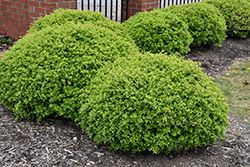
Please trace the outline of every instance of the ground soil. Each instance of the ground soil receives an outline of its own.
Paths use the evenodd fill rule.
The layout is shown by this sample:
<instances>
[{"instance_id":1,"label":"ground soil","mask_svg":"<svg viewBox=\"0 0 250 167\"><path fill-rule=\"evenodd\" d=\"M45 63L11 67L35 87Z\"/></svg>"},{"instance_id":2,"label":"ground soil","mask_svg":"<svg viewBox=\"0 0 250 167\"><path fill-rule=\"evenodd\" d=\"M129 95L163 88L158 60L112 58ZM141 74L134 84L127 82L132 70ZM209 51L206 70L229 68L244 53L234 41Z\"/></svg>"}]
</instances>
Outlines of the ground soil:
<instances>
[{"instance_id":1,"label":"ground soil","mask_svg":"<svg viewBox=\"0 0 250 167\"><path fill-rule=\"evenodd\" d=\"M230 125L226 133L225 140L216 142L216 144L182 153L170 155L153 155L149 153L134 154L119 152L114 152L110 151L104 146L98 146L86 137L79 127L70 121L60 118L50 118L40 123L29 121L16 121L12 113L4 106L0 104L0 166L5 167L51 167L55 166L66 167L94 166L107 167L180 167L242 167L250 166L250 130L248 118L242 118L235 114L229 114ZM219 77L225 73L229 65L241 58L250 57L250 38L243 40L230 39L225 42L222 48L195 48L186 58L201 62L201 65L207 73L213 77Z\"/></svg>"},{"instance_id":2,"label":"ground soil","mask_svg":"<svg viewBox=\"0 0 250 167\"><path fill-rule=\"evenodd\" d=\"M193 48L191 52L187 55L187 58L196 61L200 62L203 68L210 76L214 77L218 77L224 74L228 68L233 62L238 60L242 58L250 57L250 38L248 38L243 40L237 39L230 39L226 40L221 48L211 47L201 47Z\"/></svg>"}]
</instances>

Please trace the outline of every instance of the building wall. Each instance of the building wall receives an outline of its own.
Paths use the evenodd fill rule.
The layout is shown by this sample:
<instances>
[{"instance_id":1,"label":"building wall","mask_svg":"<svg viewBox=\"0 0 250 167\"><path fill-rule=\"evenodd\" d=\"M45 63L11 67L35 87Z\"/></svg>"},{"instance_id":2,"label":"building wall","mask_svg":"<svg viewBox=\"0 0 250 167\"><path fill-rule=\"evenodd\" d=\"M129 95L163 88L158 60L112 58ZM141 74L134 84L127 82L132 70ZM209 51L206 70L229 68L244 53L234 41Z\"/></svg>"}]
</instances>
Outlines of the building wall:
<instances>
[{"instance_id":1,"label":"building wall","mask_svg":"<svg viewBox=\"0 0 250 167\"><path fill-rule=\"evenodd\" d=\"M31 23L38 18L47 14L48 14L57 8L69 8L76 9L76 0L0 0L0 34L5 34L12 37L17 39L23 37L21 36L25 35Z\"/></svg>"},{"instance_id":2,"label":"building wall","mask_svg":"<svg viewBox=\"0 0 250 167\"><path fill-rule=\"evenodd\" d=\"M50 13L54 10L58 8L64 8L77 9L77 0L0 0L0 35L5 34L14 38L18 39L25 35L31 24L38 18ZM149 11L155 8L159 7L159 0L122 0L125 7L122 10L124 18L122 18L123 21L129 17L133 15L138 12Z\"/></svg>"},{"instance_id":3,"label":"building wall","mask_svg":"<svg viewBox=\"0 0 250 167\"><path fill-rule=\"evenodd\" d=\"M130 17L134 15L134 14L138 12L142 12L149 11L155 8L158 8L159 6L159 0L129 0L128 3L128 17Z\"/></svg>"}]
</instances>

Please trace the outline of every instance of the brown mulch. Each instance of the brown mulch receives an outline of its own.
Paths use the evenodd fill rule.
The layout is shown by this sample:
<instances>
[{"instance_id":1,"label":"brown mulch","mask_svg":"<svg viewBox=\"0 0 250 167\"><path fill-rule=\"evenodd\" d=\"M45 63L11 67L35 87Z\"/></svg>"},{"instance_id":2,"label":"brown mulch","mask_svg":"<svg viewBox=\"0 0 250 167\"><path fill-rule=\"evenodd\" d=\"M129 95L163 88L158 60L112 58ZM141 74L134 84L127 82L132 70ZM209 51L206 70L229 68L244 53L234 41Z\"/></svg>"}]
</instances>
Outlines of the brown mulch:
<instances>
[{"instance_id":1,"label":"brown mulch","mask_svg":"<svg viewBox=\"0 0 250 167\"><path fill-rule=\"evenodd\" d=\"M86 137L79 127L75 125L71 121L60 118L50 118L40 123L29 121L15 121L13 114L0 104L0 167L24 167L28 166L35 167L54 167L58 166L63 167L80 167L84 166L103 167L171 167L211 167L241 167L250 166L250 131L249 120L240 118L232 113L229 118L230 124L224 141L220 141L213 145L191 151L173 155L153 155L149 153L133 154L109 151L105 146L98 146ZM230 39L225 42L222 48L195 48L188 56L187 58L201 62L202 66L209 75L217 77L223 74L231 63L236 59L241 58L250 57L250 38L243 40L236 40Z\"/></svg>"},{"instance_id":2,"label":"brown mulch","mask_svg":"<svg viewBox=\"0 0 250 167\"><path fill-rule=\"evenodd\" d=\"M209 47L211 48L205 47L200 47L192 49L192 50L187 56L187 58L196 61L200 62L202 66L206 73L214 77L222 76L227 69L235 60L243 58L250 57L250 38L248 38L243 40L237 39L230 39L226 40L221 48Z\"/></svg>"}]
</instances>

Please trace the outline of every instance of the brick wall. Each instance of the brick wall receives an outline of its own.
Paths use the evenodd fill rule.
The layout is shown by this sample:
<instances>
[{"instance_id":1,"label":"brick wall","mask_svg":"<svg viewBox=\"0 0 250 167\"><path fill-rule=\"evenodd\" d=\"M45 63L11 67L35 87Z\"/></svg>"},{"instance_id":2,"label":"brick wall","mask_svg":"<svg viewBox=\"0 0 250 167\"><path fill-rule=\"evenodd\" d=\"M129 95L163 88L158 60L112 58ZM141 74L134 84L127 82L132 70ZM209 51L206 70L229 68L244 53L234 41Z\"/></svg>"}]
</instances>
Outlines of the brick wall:
<instances>
[{"instance_id":1,"label":"brick wall","mask_svg":"<svg viewBox=\"0 0 250 167\"><path fill-rule=\"evenodd\" d=\"M7 35L17 39L25 35L31 23L38 18L47 14L48 14L57 8L66 8L77 9L77 0L0 0L0 34L7 34ZM126 18L131 16L138 12L149 11L155 8L159 7L159 0L123 0L123 16L122 20L125 20ZM128 8L124 7L128 5Z\"/></svg>"},{"instance_id":2,"label":"brick wall","mask_svg":"<svg viewBox=\"0 0 250 167\"><path fill-rule=\"evenodd\" d=\"M125 4L123 5L128 5L128 9L123 9L123 10L127 10L128 13L127 14L128 17L132 16L138 12L150 11L151 10L155 8L158 8L159 6L159 0L128 0L128 4L126 4L125 0L123 3ZM125 13L127 11L123 12Z\"/></svg>"},{"instance_id":3,"label":"brick wall","mask_svg":"<svg viewBox=\"0 0 250 167\"><path fill-rule=\"evenodd\" d=\"M24 35L27 31L31 23L36 19L47 14L48 14L57 8L71 8L76 9L76 0L0 0L0 34L6 34L17 39Z\"/></svg>"}]
</instances>

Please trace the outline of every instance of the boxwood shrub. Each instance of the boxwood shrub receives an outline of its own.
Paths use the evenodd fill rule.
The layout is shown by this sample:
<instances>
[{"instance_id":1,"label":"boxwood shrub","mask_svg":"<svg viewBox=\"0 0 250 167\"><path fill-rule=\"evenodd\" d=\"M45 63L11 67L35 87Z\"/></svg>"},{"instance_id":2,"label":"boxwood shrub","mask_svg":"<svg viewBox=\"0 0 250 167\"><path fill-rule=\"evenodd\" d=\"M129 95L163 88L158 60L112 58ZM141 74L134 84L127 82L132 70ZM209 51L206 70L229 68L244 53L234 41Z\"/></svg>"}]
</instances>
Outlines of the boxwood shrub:
<instances>
[{"instance_id":1,"label":"boxwood shrub","mask_svg":"<svg viewBox=\"0 0 250 167\"><path fill-rule=\"evenodd\" d=\"M169 10L176 15L181 19L187 24L189 28L189 32L190 32L193 39L192 46L209 45L221 46L224 41L226 37L226 23L224 18L218 9L212 5L204 3L193 3L191 4L181 5L177 5L169 7L170 8L161 9L163 12L166 11L168 12Z\"/></svg>"},{"instance_id":2,"label":"boxwood shrub","mask_svg":"<svg viewBox=\"0 0 250 167\"><path fill-rule=\"evenodd\" d=\"M159 53L161 52L169 54L172 53L177 53L184 54L190 51L189 46L191 42L191 36L189 32L188 33L188 28L186 24L175 15L168 12L161 12L155 11L153 12L143 12L139 13L127 20L124 24L124 26L128 34L134 39L136 43L142 51L148 51L154 53Z\"/></svg>"},{"instance_id":3,"label":"boxwood shrub","mask_svg":"<svg viewBox=\"0 0 250 167\"><path fill-rule=\"evenodd\" d=\"M227 126L227 105L223 94L214 82L200 69L196 63L190 61L186 61L175 56L155 55L143 55L141 56L135 56L130 59L119 59L111 66L106 66L100 70L89 86L85 89L84 98L85 99L80 110L81 126L86 133L98 144L105 144L114 150L133 151L131 152L149 151L156 153L164 152L169 153L175 151L185 150L209 144L222 137Z\"/></svg>"},{"instance_id":4,"label":"boxwood shrub","mask_svg":"<svg viewBox=\"0 0 250 167\"><path fill-rule=\"evenodd\" d=\"M34 22L29 31L30 33L34 32L39 31L44 28L53 26L54 25L62 25L68 23L68 22L81 23L91 22L92 23L103 27L108 28L117 33L124 36L125 35L122 29L122 26L118 23L110 20L105 17L99 13L91 11L87 11L68 9L57 9L51 14L43 17Z\"/></svg>"},{"instance_id":5,"label":"boxwood shrub","mask_svg":"<svg viewBox=\"0 0 250 167\"><path fill-rule=\"evenodd\" d=\"M227 27L227 34L232 37L245 38L249 36L250 34L250 2L246 0L207 0L204 2L212 4L218 8L223 15L226 21Z\"/></svg>"},{"instance_id":6,"label":"boxwood shrub","mask_svg":"<svg viewBox=\"0 0 250 167\"><path fill-rule=\"evenodd\" d=\"M128 39L118 36L110 30L91 24L75 24L71 23L69 24L56 27L46 28L38 32L26 35L23 39L19 40L11 49L5 53L4 57L0 59L0 102L8 106L15 114L17 118L35 119L40 120L50 115L61 115L67 118L75 119L78 114L79 102L78 96L83 88L89 83L90 79L94 77L98 69L103 66L114 61L118 57L124 57L131 53L138 52L136 45Z\"/></svg>"}]
</instances>

